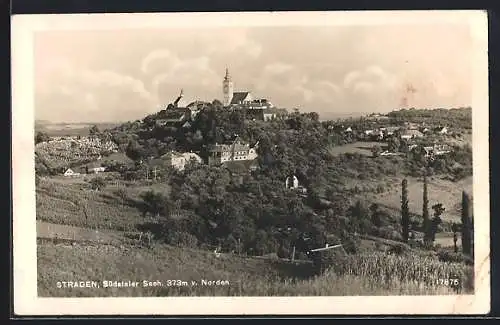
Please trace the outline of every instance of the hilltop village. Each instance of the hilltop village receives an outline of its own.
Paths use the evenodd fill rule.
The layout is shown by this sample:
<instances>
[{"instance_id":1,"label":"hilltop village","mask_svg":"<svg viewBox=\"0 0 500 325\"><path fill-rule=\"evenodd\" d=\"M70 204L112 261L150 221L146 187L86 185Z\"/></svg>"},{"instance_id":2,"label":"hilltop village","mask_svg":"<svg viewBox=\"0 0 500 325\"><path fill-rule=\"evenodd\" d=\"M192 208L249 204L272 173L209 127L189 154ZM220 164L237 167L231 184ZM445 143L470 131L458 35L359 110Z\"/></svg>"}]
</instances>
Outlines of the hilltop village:
<instances>
[{"instance_id":1,"label":"hilltop village","mask_svg":"<svg viewBox=\"0 0 500 325\"><path fill-rule=\"evenodd\" d=\"M199 280L200 275L227 277L226 268L239 265L229 278L247 280L248 266L260 263L249 287L273 292L283 285L262 280L272 273L285 280L321 274L330 267L339 277L347 270L365 280L367 271L378 286L386 276L386 269L379 266L394 262L394 277L427 292L433 291L428 278L412 277L428 267L445 272L459 270L461 283L470 283L473 241L472 188L472 111L471 107L422 109L404 108L387 113L333 120L321 120L319 113L279 107L269 98L262 98L248 91L235 91L230 73L226 71L222 84L221 100L184 102L184 90L168 104L141 119L107 127L91 126L83 132L59 131L57 135L40 125L35 136L35 156L37 219L37 235L40 241L40 292L53 292L53 283L66 274L88 274L88 266L105 257L99 267L92 267L108 277L122 271L111 268L127 261L135 270L121 277L134 278L148 262L157 271L159 261L184 268L185 281ZM159 278L179 278L179 268L164 272ZM83 256L81 264L63 262L76 260L74 256ZM61 241L71 241L72 245L61 246ZM268 259L280 264L266 264ZM157 295L171 294L168 290Z\"/></svg>"},{"instance_id":2,"label":"hilltop village","mask_svg":"<svg viewBox=\"0 0 500 325\"><path fill-rule=\"evenodd\" d=\"M140 159L134 159L129 154L121 156L117 153L128 151L119 145L123 139L116 140L116 131L124 126L115 129L101 132L95 127L90 130L89 136L63 136L51 137L39 134L37 138L37 158L42 169L61 174L68 177L75 177L89 173L97 173L116 170L114 163L138 164L145 165L150 169L155 171L165 167L170 167L182 171L188 163L235 166L255 170L257 165L259 138L252 142L246 141L237 134L226 134L220 139L195 150L184 150L187 146L175 146L168 151L158 150L155 155L141 155ZM425 122L425 119L417 123L394 117L389 114L372 114L362 118L322 122L328 134L341 136L344 142L368 141L372 144L371 151L374 156L393 156L419 151L429 158L450 153L451 147L442 137L455 137L456 131L442 124L442 120ZM128 123L125 127L155 134L154 138L158 138L159 130L177 130L185 134L190 132L199 120L203 118L200 113L215 109L226 114L231 112L240 114L247 122L266 122L291 120L300 114L296 108L291 114L287 109L275 107L269 99L256 97L249 91L235 91L233 82L227 68L222 84L222 101L207 102L198 100L182 106L184 94L182 89L176 99L158 112L143 119ZM127 137L127 147L135 147ZM317 113L306 113L317 120ZM150 178L148 170L146 177Z\"/></svg>"}]
</instances>

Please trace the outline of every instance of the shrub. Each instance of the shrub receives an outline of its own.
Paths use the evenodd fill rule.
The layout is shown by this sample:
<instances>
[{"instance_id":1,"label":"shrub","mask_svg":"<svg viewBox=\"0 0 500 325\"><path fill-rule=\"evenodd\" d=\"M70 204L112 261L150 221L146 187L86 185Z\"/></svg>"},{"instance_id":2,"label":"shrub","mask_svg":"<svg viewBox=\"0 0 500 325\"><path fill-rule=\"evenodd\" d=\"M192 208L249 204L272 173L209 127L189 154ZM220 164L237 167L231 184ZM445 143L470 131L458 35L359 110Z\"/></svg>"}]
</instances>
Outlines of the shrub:
<instances>
[{"instance_id":1,"label":"shrub","mask_svg":"<svg viewBox=\"0 0 500 325\"><path fill-rule=\"evenodd\" d=\"M457 253L447 250L439 250L437 254L440 261L444 262L455 263L464 263L467 265L473 265L473 261L469 256L465 255L462 253Z\"/></svg>"},{"instance_id":2,"label":"shrub","mask_svg":"<svg viewBox=\"0 0 500 325\"><path fill-rule=\"evenodd\" d=\"M405 245L401 243L401 244L394 245L389 248L388 252L392 254L398 255L402 255L408 253L410 250L409 246Z\"/></svg>"},{"instance_id":3,"label":"shrub","mask_svg":"<svg viewBox=\"0 0 500 325\"><path fill-rule=\"evenodd\" d=\"M178 247L195 248L198 246L198 241L196 237L189 233L185 232L179 232L175 231L177 232L171 232L169 236L166 238L166 242L171 245L178 246Z\"/></svg>"}]
</instances>

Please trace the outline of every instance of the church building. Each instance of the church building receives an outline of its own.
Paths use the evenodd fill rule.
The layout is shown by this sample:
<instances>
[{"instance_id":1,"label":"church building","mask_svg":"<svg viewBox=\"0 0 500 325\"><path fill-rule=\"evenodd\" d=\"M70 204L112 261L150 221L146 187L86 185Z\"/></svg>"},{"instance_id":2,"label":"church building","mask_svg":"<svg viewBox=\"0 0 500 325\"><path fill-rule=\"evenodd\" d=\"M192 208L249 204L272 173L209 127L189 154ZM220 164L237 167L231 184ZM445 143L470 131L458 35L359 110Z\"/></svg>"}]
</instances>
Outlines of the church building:
<instances>
[{"instance_id":1,"label":"church building","mask_svg":"<svg viewBox=\"0 0 500 325\"><path fill-rule=\"evenodd\" d=\"M272 103L271 103L266 99L254 99L250 91L241 91L235 92L233 83L231 77L227 68L226 69L226 73L222 84L223 88L223 100L222 102L224 107L236 106L241 108L252 109L264 109L273 107Z\"/></svg>"}]
</instances>

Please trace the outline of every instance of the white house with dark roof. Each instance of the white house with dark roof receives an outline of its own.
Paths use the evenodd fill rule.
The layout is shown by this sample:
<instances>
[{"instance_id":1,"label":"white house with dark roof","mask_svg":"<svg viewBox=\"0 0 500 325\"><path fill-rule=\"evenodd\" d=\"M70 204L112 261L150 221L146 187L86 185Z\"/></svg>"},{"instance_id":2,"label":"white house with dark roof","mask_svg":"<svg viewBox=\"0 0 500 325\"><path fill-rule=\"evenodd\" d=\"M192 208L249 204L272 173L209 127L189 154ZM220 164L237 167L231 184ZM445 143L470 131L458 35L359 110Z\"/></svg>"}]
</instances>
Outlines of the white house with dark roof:
<instances>
[{"instance_id":1,"label":"white house with dark roof","mask_svg":"<svg viewBox=\"0 0 500 325\"><path fill-rule=\"evenodd\" d=\"M253 160L258 157L256 149L258 144L257 144L252 147L247 143L243 143L237 137L231 144L219 144L217 143L210 148L209 158L208 161L209 165L216 165L227 162L234 161L240 161Z\"/></svg>"},{"instance_id":2,"label":"white house with dark roof","mask_svg":"<svg viewBox=\"0 0 500 325\"><path fill-rule=\"evenodd\" d=\"M73 177L80 176L80 173L76 172L75 173L72 169L68 168L64 173L63 175L66 177Z\"/></svg>"}]
</instances>

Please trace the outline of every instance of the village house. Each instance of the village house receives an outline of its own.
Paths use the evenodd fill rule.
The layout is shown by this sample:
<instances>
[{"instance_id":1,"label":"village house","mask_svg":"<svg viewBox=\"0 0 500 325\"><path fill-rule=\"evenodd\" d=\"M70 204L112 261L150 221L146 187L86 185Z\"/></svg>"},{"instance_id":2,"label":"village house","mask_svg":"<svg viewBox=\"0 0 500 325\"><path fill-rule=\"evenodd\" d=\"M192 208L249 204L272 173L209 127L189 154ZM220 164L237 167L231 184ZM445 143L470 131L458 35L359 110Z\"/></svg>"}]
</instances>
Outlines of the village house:
<instances>
[{"instance_id":1,"label":"village house","mask_svg":"<svg viewBox=\"0 0 500 325\"><path fill-rule=\"evenodd\" d=\"M100 162L91 162L86 164L85 164L83 168L85 173L88 174L96 174L101 173L106 171L106 167L103 167Z\"/></svg>"},{"instance_id":2,"label":"village house","mask_svg":"<svg viewBox=\"0 0 500 325\"><path fill-rule=\"evenodd\" d=\"M427 127L422 127L418 129L421 131L419 132L422 132L423 134L427 134L432 131Z\"/></svg>"},{"instance_id":3,"label":"village house","mask_svg":"<svg viewBox=\"0 0 500 325\"><path fill-rule=\"evenodd\" d=\"M72 169L68 168L64 173L63 175L66 177L75 177L80 176L80 173L76 172L75 173Z\"/></svg>"},{"instance_id":4,"label":"village house","mask_svg":"<svg viewBox=\"0 0 500 325\"><path fill-rule=\"evenodd\" d=\"M400 131L401 128L396 126L392 126L388 127L380 128L380 129L385 135L390 136L394 135L395 132Z\"/></svg>"},{"instance_id":5,"label":"village house","mask_svg":"<svg viewBox=\"0 0 500 325\"><path fill-rule=\"evenodd\" d=\"M183 96L183 89L180 94L174 102L168 105L166 109L162 110L158 113L158 118L156 121L156 126L161 127L165 126L176 127L189 128L196 115L208 105L208 103L201 101L195 101L189 104L185 107L179 105Z\"/></svg>"},{"instance_id":6,"label":"village house","mask_svg":"<svg viewBox=\"0 0 500 325\"><path fill-rule=\"evenodd\" d=\"M446 127L440 127L442 128L438 128L437 131L439 134L443 134L443 135L448 133L448 128Z\"/></svg>"},{"instance_id":7,"label":"village house","mask_svg":"<svg viewBox=\"0 0 500 325\"><path fill-rule=\"evenodd\" d=\"M384 135L382 130L374 129L364 130L364 135L366 139L369 139L373 141L379 141L383 139Z\"/></svg>"},{"instance_id":8,"label":"village house","mask_svg":"<svg viewBox=\"0 0 500 325\"><path fill-rule=\"evenodd\" d=\"M419 131L414 129L409 129L411 130L406 130L401 133L401 139L403 139L408 140L416 138L421 138L425 135Z\"/></svg>"},{"instance_id":9,"label":"village house","mask_svg":"<svg viewBox=\"0 0 500 325\"><path fill-rule=\"evenodd\" d=\"M247 116L251 119L265 121L269 121L277 119L282 117L286 115L286 111L274 108L256 108L252 109L247 109L246 112Z\"/></svg>"},{"instance_id":10,"label":"village house","mask_svg":"<svg viewBox=\"0 0 500 325\"><path fill-rule=\"evenodd\" d=\"M238 137L230 144L219 144L217 143L208 150L210 151L208 161L209 165L216 165L231 161L238 161L253 160L257 158L257 154L256 150L258 143L252 147L247 143L242 143Z\"/></svg>"},{"instance_id":11,"label":"village house","mask_svg":"<svg viewBox=\"0 0 500 325\"><path fill-rule=\"evenodd\" d=\"M180 153L172 151L165 154L160 157L160 158L166 165L174 168L180 171L184 170L186 165L190 162L193 162L198 164L202 164L203 162L202 158L198 155L192 152Z\"/></svg>"},{"instance_id":12,"label":"village house","mask_svg":"<svg viewBox=\"0 0 500 325\"><path fill-rule=\"evenodd\" d=\"M432 158L432 157L444 155L451 152L451 148L449 146L445 145L441 145L435 144L436 145L429 146L425 146L421 147L417 145L413 145L409 146L409 150L414 152L415 150L419 150L420 147L424 152L424 156L428 158Z\"/></svg>"},{"instance_id":13,"label":"village house","mask_svg":"<svg viewBox=\"0 0 500 325\"><path fill-rule=\"evenodd\" d=\"M191 110L184 108L178 108L170 111L168 110L160 111L158 118L156 121L156 125L161 127L162 126L175 126L173 127L183 126L191 120Z\"/></svg>"},{"instance_id":14,"label":"village house","mask_svg":"<svg viewBox=\"0 0 500 325\"><path fill-rule=\"evenodd\" d=\"M411 122L405 122L404 124L406 129L413 130L418 130L420 126L419 124Z\"/></svg>"}]
</instances>

